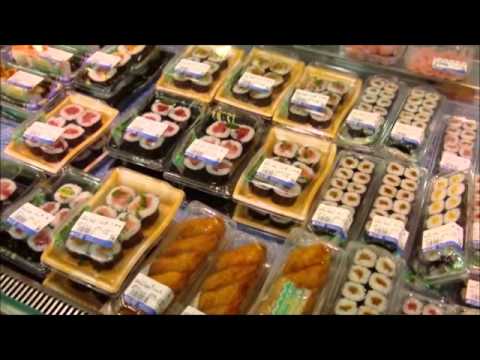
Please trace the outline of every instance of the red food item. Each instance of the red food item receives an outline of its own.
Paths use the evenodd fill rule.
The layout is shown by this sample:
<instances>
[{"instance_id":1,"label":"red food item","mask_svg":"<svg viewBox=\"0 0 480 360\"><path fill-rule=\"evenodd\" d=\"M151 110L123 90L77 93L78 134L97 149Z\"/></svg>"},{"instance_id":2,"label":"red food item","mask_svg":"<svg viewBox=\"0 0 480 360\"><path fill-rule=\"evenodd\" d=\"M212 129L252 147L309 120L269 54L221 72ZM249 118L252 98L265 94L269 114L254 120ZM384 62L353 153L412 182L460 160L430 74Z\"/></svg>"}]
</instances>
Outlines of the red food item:
<instances>
[{"instance_id":1,"label":"red food item","mask_svg":"<svg viewBox=\"0 0 480 360\"><path fill-rule=\"evenodd\" d=\"M187 115L184 109L180 108L174 110L174 114L178 116L185 116Z\"/></svg>"},{"instance_id":2,"label":"red food item","mask_svg":"<svg viewBox=\"0 0 480 360\"><path fill-rule=\"evenodd\" d=\"M212 130L215 132L223 133L227 128L226 124L223 122L217 122L219 123L215 124Z\"/></svg>"}]
</instances>

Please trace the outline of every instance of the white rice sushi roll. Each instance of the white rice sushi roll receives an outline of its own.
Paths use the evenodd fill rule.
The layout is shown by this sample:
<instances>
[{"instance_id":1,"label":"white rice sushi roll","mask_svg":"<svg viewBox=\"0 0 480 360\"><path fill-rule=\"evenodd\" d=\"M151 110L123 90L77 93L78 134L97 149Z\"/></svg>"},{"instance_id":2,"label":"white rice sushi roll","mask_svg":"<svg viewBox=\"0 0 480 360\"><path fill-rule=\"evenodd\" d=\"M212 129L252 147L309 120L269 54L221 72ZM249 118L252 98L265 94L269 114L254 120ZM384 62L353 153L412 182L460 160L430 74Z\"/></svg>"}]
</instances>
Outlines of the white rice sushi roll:
<instances>
[{"instance_id":1,"label":"white rice sushi roll","mask_svg":"<svg viewBox=\"0 0 480 360\"><path fill-rule=\"evenodd\" d=\"M449 197L445 203L445 209L448 210L454 209L460 207L462 201L461 197L457 196L453 196L455 197Z\"/></svg>"},{"instance_id":2,"label":"white rice sushi roll","mask_svg":"<svg viewBox=\"0 0 480 360\"><path fill-rule=\"evenodd\" d=\"M365 305L370 307L376 310L380 313L382 313L386 310L387 306L387 299L383 294L379 292L374 290L370 290L367 294L365 300Z\"/></svg>"},{"instance_id":3,"label":"white rice sushi roll","mask_svg":"<svg viewBox=\"0 0 480 360\"><path fill-rule=\"evenodd\" d=\"M127 206L131 203L136 196L135 192L131 187L123 186L118 186L112 189L109 193L106 198L106 204L118 211L126 210Z\"/></svg>"},{"instance_id":4,"label":"white rice sushi roll","mask_svg":"<svg viewBox=\"0 0 480 360\"><path fill-rule=\"evenodd\" d=\"M339 300L335 306L334 313L337 315L356 315L357 313L357 303L348 299L343 298Z\"/></svg>"},{"instance_id":5,"label":"white rice sushi roll","mask_svg":"<svg viewBox=\"0 0 480 360\"><path fill-rule=\"evenodd\" d=\"M356 302L360 302L364 300L366 293L365 287L360 284L354 282L350 282L350 281L345 283L342 289L342 296L348 299Z\"/></svg>"},{"instance_id":6,"label":"white rice sushi roll","mask_svg":"<svg viewBox=\"0 0 480 360\"><path fill-rule=\"evenodd\" d=\"M349 180L354 176L354 171L350 169L344 168L340 168L335 171L334 176L342 179Z\"/></svg>"},{"instance_id":7,"label":"white rice sushi roll","mask_svg":"<svg viewBox=\"0 0 480 360\"><path fill-rule=\"evenodd\" d=\"M62 204L68 204L74 199L82 192L82 188L79 185L75 184L70 183L62 185L60 188L58 188L54 195L54 200Z\"/></svg>"},{"instance_id":8,"label":"white rice sushi roll","mask_svg":"<svg viewBox=\"0 0 480 360\"><path fill-rule=\"evenodd\" d=\"M367 186L363 184L353 183L349 183L347 187L347 191L350 192L356 193L361 195L365 193L367 190Z\"/></svg>"},{"instance_id":9,"label":"white rice sushi roll","mask_svg":"<svg viewBox=\"0 0 480 360\"><path fill-rule=\"evenodd\" d=\"M445 207L445 204L443 200L437 200L439 201L432 202L428 207L428 214L430 215L434 215L439 214L443 212Z\"/></svg>"},{"instance_id":10,"label":"white rice sushi roll","mask_svg":"<svg viewBox=\"0 0 480 360\"><path fill-rule=\"evenodd\" d=\"M395 200L393 206L393 210L395 213L407 216L410 214L411 210L411 205L408 201L400 200Z\"/></svg>"},{"instance_id":11,"label":"white rice sushi roll","mask_svg":"<svg viewBox=\"0 0 480 360\"><path fill-rule=\"evenodd\" d=\"M447 194L449 197L460 196L465 192L465 184L463 183L454 183L450 185L447 190Z\"/></svg>"},{"instance_id":12,"label":"white rice sushi roll","mask_svg":"<svg viewBox=\"0 0 480 360\"><path fill-rule=\"evenodd\" d=\"M88 201L93 195L91 192L87 191L83 191L74 199L70 202L69 206L73 209L77 207L82 205Z\"/></svg>"},{"instance_id":13,"label":"white rice sushi roll","mask_svg":"<svg viewBox=\"0 0 480 360\"><path fill-rule=\"evenodd\" d=\"M439 178L435 181L433 186L434 190L445 190L448 188L449 184L449 179L445 178L441 177L443 178Z\"/></svg>"},{"instance_id":14,"label":"white rice sushi roll","mask_svg":"<svg viewBox=\"0 0 480 360\"><path fill-rule=\"evenodd\" d=\"M369 279L369 283L368 283L371 288L385 295L387 295L391 292L392 288L392 282L389 277L383 274L379 273L373 273Z\"/></svg>"},{"instance_id":15,"label":"white rice sushi roll","mask_svg":"<svg viewBox=\"0 0 480 360\"><path fill-rule=\"evenodd\" d=\"M391 162L387 167L387 173L392 174L398 176L403 176L403 175L405 171L405 167L400 164L395 162Z\"/></svg>"},{"instance_id":16,"label":"white rice sushi roll","mask_svg":"<svg viewBox=\"0 0 480 360\"><path fill-rule=\"evenodd\" d=\"M343 204L351 208L355 208L359 206L361 202L362 199L360 195L354 192L347 192L343 194L341 201Z\"/></svg>"},{"instance_id":17,"label":"white rice sushi roll","mask_svg":"<svg viewBox=\"0 0 480 360\"><path fill-rule=\"evenodd\" d=\"M400 177L396 175L390 174L388 174L384 176L382 180L383 184L389 185L395 187L399 187L402 181Z\"/></svg>"},{"instance_id":18,"label":"white rice sushi roll","mask_svg":"<svg viewBox=\"0 0 480 360\"><path fill-rule=\"evenodd\" d=\"M370 183L371 179L371 176L368 174L360 172L358 172L353 175L353 179L352 179L354 183L366 185Z\"/></svg>"},{"instance_id":19,"label":"white rice sushi roll","mask_svg":"<svg viewBox=\"0 0 480 360\"><path fill-rule=\"evenodd\" d=\"M466 178L464 174L463 173L459 173L454 175L449 178L449 182L448 182L450 185L456 183L464 183Z\"/></svg>"},{"instance_id":20,"label":"white rice sushi roll","mask_svg":"<svg viewBox=\"0 0 480 360\"><path fill-rule=\"evenodd\" d=\"M359 163L358 168L358 170L363 173L368 174L372 174L375 168L375 163L369 160L363 160Z\"/></svg>"},{"instance_id":21,"label":"white rice sushi roll","mask_svg":"<svg viewBox=\"0 0 480 360\"><path fill-rule=\"evenodd\" d=\"M369 219L371 220L376 216L380 216L387 217L389 216L389 212L385 210L382 210L374 208L374 209L371 210L369 214Z\"/></svg>"},{"instance_id":22,"label":"white rice sushi roll","mask_svg":"<svg viewBox=\"0 0 480 360\"><path fill-rule=\"evenodd\" d=\"M409 179L403 179L401 182L400 187L405 190L407 191L414 192L416 191L418 187L418 183L416 181Z\"/></svg>"},{"instance_id":23,"label":"white rice sushi roll","mask_svg":"<svg viewBox=\"0 0 480 360\"><path fill-rule=\"evenodd\" d=\"M371 274L371 271L367 268L363 266L357 265L353 265L350 269L348 276L349 280L355 283L363 284L367 284Z\"/></svg>"},{"instance_id":24,"label":"white rice sushi roll","mask_svg":"<svg viewBox=\"0 0 480 360\"><path fill-rule=\"evenodd\" d=\"M453 223L455 223L459 221L461 216L461 212L460 209L456 208L457 209L452 209L447 211L444 215L444 224Z\"/></svg>"},{"instance_id":25,"label":"white rice sushi roll","mask_svg":"<svg viewBox=\"0 0 480 360\"><path fill-rule=\"evenodd\" d=\"M332 187L341 190L346 190L349 184L349 183L347 180L339 178L333 177L330 183L331 188Z\"/></svg>"},{"instance_id":26,"label":"white rice sushi roll","mask_svg":"<svg viewBox=\"0 0 480 360\"><path fill-rule=\"evenodd\" d=\"M332 188L328 190L327 191L323 198L327 201L336 202L336 203L341 201L343 195L343 191L342 191L339 189Z\"/></svg>"},{"instance_id":27,"label":"white rice sushi roll","mask_svg":"<svg viewBox=\"0 0 480 360\"><path fill-rule=\"evenodd\" d=\"M421 301L414 297L410 297L404 301L402 308L402 312L406 315L421 315L424 304Z\"/></svg>"},{"instance_id":28,"label":"white rice sushi roll","mask_svg":"<svg viewBox=\"0 0 480 360\"><path fill-rule=\"evenodd\" d=\"M386 211L388 211L392 210L393 206L393 201L391 198L384 196L380 196L378 197L377 197L374 203L374 208Z\"/></svg>"},{"instance_id":29,"label":"white rice sushi roll","mask_svg":"<svg viewBox=\"0 0 480 360\"><path fill-rule=\"evenodd\" d=\"M435 228L441 226L443 223L443 215L441 214L436 214L429 217L426 222L426 228L429 229Z\"/></svg>"},{"instance_id":30,"label":"white rice sushi roll","mask_svg":"<svg viewBox=\"0 0 480 360\"><path fill-rule=\"evenodd\" d=\"M91 243L87 241L70 237L66 240L65 245L65 247L69 254L76 258L87 258L89 253L89 249L92 243Z\"/></svg>"},{"instance_id":31,"label":"white rice sushi roll","mask_svg":"<svg viewBox=\"0 0 480 360\"><path fill-rule=\"evenodd\" d=\"M357 168L360 162L358 159L352 156L345 156L340 162L340 167L348 168L353 170Z\"/></svg>"},{"instance_id":32,"label":"white rice sushi roll","mask_svg":"<svg viewBox=\"0 0 480 360\"><path fill-rule=\"evenodd\" d=\"M372 268L375 266L377 259L377 255L373 251L366 247L363 248L356 251L354 258L354 264L360 265L363 266L367 268Z\"/></svg>"},{"instance_id":33,"label":"white rice sushi roll","mask_svg":"<svg viewBox=\"0 0 480 360\"><path fill-rule=\"evenodd\" d=\"M377 315L381 314L375 309L367 306L360 306L360 307L357 314L360 315Z\"/></svg>"},{"instance_id":34,"label":"white rice sushi roll","mask_svg":"<svg viewBox=\"0 0 480 360\"><path fill-rule=\"evenodd\" d=\"M391 198L395 198L397 193L397 189L395 187L383 184L380 188L379 191L379 195Z\"/></svg>"}]
</instances>

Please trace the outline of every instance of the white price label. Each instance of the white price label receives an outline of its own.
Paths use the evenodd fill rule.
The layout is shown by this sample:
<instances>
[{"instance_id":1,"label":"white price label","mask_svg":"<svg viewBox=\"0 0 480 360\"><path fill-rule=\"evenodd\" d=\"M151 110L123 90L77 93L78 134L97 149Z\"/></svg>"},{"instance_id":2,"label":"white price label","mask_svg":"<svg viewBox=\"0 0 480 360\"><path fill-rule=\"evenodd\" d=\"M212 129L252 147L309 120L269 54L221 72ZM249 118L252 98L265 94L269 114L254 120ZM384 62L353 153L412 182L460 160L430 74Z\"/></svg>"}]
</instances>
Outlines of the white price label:
<instances>
[{"instance_id":1,"label":"white price label","mask_svg":"<svg viewBox=\"0 0 480 360\"><path fill-rule=\"evenodd\" d=\"M42 57L53 60L54 61L61 62L65 62L71 59L73 55L72 53L59 49L48 46L43 48L43 50L38 54Z\"/></svg>"},{"instance_id":2,"label":"white price label","mask_svg":"<svg viewBox=\"0 0 480 360\"><path fill-rule=\"evenodd\" d=\"M412 144L419 145L423 142L425 133L424 134L424 129L418 127L405 124L398 122L394 126L391 133L391 137L396 140L403 142Z\"/></svg>"},{"instance_id":3,"label":"white price label","mask_svg":"<svg viewBox=\"0 0 480 360\"><path fill-rule=\"evenodd\" d=\"M320 111L324 110L329 100L329 96L322 94L308 91L300 89L296 89L290 101L295 105L316 111Z\"/></svg>"},{"instance_id":4,"label":"white price label","mask_svg":"<svg viewBox=\"0 0 480 360\"><path fill-rule=\"evenodd\" d=\"M470 169L471 164L471 160L469 159L458 156L456 154L446 151L444 151L441 158L440 165L442 169L454 171L462 171Z\"/></svg>"},{"instance_id":5,"label":"white price label","mask_svg":"<svg viewBox=\"0 0 480 360\"><path fill-rule=\"evenodd\" d=\"M210 69L210 65L208 63L204 63L187 59L181 59L175 67L175 72L196 78L200 78L204 76L208 73Z\"/></svg>"},{"instance_id":6,"label":"white price label","mask_svg":"<svg viewBox=\"0 0 480 360\"><path fill-rule=\"evenodd\" d=\"M457 224L452 222L445 225L428 230L423 232L422 245L422 251L427 252L435 250L438 250L449 247L453 247L460 251L463 251L464 232L462 227Z\"/></svg>"},{"instance_id":7,"label":"white price label","mask_svg":"<svg viewBox=\"0 0 480 360\"><path fill-rule=\"evenodd\" d=\"M300 168L290 165L271 159L265 159L260 166L257 171L255 177L261 181L265 181L274 185L278 185L289 188L294 186L302 172Z\"/></svg>"},{"instance_id":8,"label":"white price label","mask_svg":"<svg viewBox=\"0 0 480 360\"><path fill-rule=\"evenodd\" d=\"M405 225L402 221L382 216L376 215L372 220L370 226L367 230L368 235L374 238L385 241L390 242L398 246L399 248L404 249L406 242L408 238L408 233L405 229Z\"/></svg>"},{"instance_id":9,"label":"white price label","mask_svg":"<svg viewBox=\"0 0 480 360\"><path fill-rule=\"evenodd\" d=\"M467 282L467 284L465 296L465 302L476 307L480 307L480 282L476 280L470 279Z\"/></svg>"},{"instance_id":10,"label":"white price label","mask_svg":"<svg viewBox=\"0 0 480 360\"><path fill-rule=\"evenodd\" d=\"M473 227L472 232L472 239L473 247L477 249L480 249L480 222L476 221L478 222L474 222L472 226Z\"/></svg>"},{"instance_id":11,"label":"white price label","mask_svg":"<svg viewBox=\"0 0 480 360\"><path fill-rule=\"evenodd\" d=\"M346 122L350 125L356 127L375 130L379 126L380 118L380 114L373 112L364 111L357 109L353 109L350 113L347 118Z\"/></svg>"},{"instance_id":12,"label":"white price label","mask_svg":"<svg viewBox=\"0 0 480 360\"><path fill-rule=\"evenodd\" d=\"M125 305L132 308L140 311L145 314L152 315L163 313L171 303L174 297L173 291L168 287L158 282L142 273L139 273L126 290L122 298Z\"/></svg>"},{"instance_id":13,"label":"white price label","mask_svg":"<svg viewBox=\"0 0 480 360\"><path fill-rule=\"evenodd\" d=\"M267 92L271 91L275 83L275 80L248 72L244 72L237 83L242 87L247 88L251 90L262 92Z\"/></svg>"},{"instance_id":14,"label":"white price label","mask_svg":"<svg viewBox=\"0 0 480 360\"><path fill-rule=\"evenodd\" d=\"M128 132L134 133L150 141L155 141L162 137L164 133L168 127L168 123L155 121L141 116L138 116L130 123L126 130Z\"/></svg>"},{"instance_id":15,"label":"white price label","mask_svg":"<svg viewBox=\"0 0 480 360\"><path fill-rule=\"evenodd\" d=\"M125 225L125 222L96 214L91 212L84 211L71 230L70 235L73 237L100 245L104 247L111 248L118 238Z\"/></svg>"},{"instance_id":16,"label":"white price label","mask_svg":"<svg viewBox=\"0 0 480 360\"><path fill-rule=\"evenodd\" d=\"M17 228L30 235L34 235L38 233L47 226L54 220L55 216L37 207L30 203L25 203L8 217L7 222L11 225Z\"/></svg>"},{"instance_id":17,"label":"white price label","mask_svg":"<svg viewBox=\"0 0 480 360\"><path fill-rule=\"evenodd\" d=\"M50 125L49 124L37 121L27 128L23 134L23 138L27 139L31 141L43 144L50 145L54 144L61 136L65 130L62 128Z\"/></svg>"},{"instance_id":18,"label":"white price label","mask_svg":"<svg viewBox=\"0 0 480 360\"><path fill-rule=\"evenodd\" d=\"M229 150L224 147L210 143L200 139L195 139L186 150L185 155L190 158L203 161L206 163L213 165L218 165L223 161Z\"/></svg>"},{"instance_id":19,"label":"white price label","mask_svg":"<svg viewBox=\"0 0 480 360\"><path fill-rule=\"evenodd\" d=\"M440 71L457 73L462 74L466 74L467 70L467 63L463 61L453 60L454 59L440 58L438 57L433 59L432 65L432 69Z\"/></svg>"},{"instance_id":20,"label":"white price label","mask_svg":"<svg viewBox=\"0 0 480 360\"><path fill-rule=\"evenodd\" d=\"M94 66L101 67L109 69L116 67L120 62L121 58L118 56L106 53L101 51L98 51L93 54L87 59L87 64L93 65Z\"/></svg>"},{"instance_id":21,"label":"white price label","mask_svg":"<svg viewBox=\"0 0 480 360\"><path fill-rule=\"evenodd\" d=\"M192 306L188 306L182 313L181 315L204 315L206 314L193 307Z\"/></svg>"},{"instance_id":22,"label":"white price label","mask_svg":"<svg viewBox=\"0 0 480 360\"><path fill-rule=\"evenodd\" d=\"M315 226L329 230L332 230L339 234L343 239L348 239L348 231L353 221L354 212L348 209L341 207L337 207L328 205L321 203L316 210L313 216L312 221Z\"/></svg>"},{"instance_id":23,"label":"white price label","mask_svg":"<svg viewBox=\"0 0 480 360\"><path fill-rule=\"evenodd\" d=\"M12 85L31 90L32 89L34 88L44 80L44 78L40 76L26 72L22 71L16 71L13 75L8 78L7 82Z\"/></svg>"}]
</instances>

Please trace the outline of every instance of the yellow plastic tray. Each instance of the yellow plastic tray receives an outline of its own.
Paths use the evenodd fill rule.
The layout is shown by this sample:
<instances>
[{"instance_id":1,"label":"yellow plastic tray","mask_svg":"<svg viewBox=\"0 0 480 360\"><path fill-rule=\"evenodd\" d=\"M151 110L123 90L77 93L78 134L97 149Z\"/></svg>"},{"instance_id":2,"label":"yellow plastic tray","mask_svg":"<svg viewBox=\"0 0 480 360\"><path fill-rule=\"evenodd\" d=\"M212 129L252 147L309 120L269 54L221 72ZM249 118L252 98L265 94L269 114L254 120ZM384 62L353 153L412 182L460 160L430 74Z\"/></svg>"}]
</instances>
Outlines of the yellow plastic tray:
<instances>
[{"instance_id":1,"label":"yellow plastic tray","mask_svg":"<svg viewBox=\"0 0 480 360\"><path fill-rule=\"evenodd\" d=\"M5 153L13 158L36 167L51 174L56 174L81 152L92 144L102 136L106 132L118 113L117 109L113 108L102 102L91 97L75 93L71 93L57 106L50 112L44 116L48 118L52 116L57 116L62 108L70 104L77 104L89 109L96 111L102 114L102 126L97 131L90 135L81 143L75 147L69 149L65 157L60 162L47 162L42 157L34 155L23 142L16 139L12 139L5 149Z\"/></svg>"},{"instance_id":2,"label":"yellow plastic tray","mask_svg":"<svg viewBox=\"0 0 480 360\"><path fill-rule=\"evenodd\" d=\"M52 243L42 255L41 261L49 267L75 281L88 285L108 294L116 294L120 291L125 280L134 267L157 242L171 223L185 196L184 192L163 181L120 167L113 170L96 193L85 205L93 208L105 203L105 199L112 188L121 185L128 186L139 192L150 192L156 194L160 198L159 215L155 223L147 228L143 229L144 239L140 244L130 249L124 249L122 258L111 270L97 271L88 260L80 262L74 258L62 247ZM54 234L54 239L61 229L61 228Z\"/></svg>"},{"instance_id":3,"label":"yellow plastic tray","mask_svg":"<svg viewBox=\"0 0 480 360\"><path fill-rule=\"evenodd\" d=\"M301 75L305 65L300 61L277 53L264 50L257 48L253 48L249 54L246 60L233 71L224 83L222 87L218 92L215 98L218 102L222 102L247 111L258 114L266 118L272 118L275 110L279 104L284 94L288 91L290 86L296 82ZM235 98L231 92L232 83L236 77L254 57L260 57L275 61L285 62L291 65L292 69L288 79L284 84L282 90L277 94L272 95L272 102L269 106L261 107L255 105L251 103L245 102Z\"/></svg>"},{"instance_id":4,"label":"yellow plastic tray","mask_svg":"<svg viewBox=\"0 0 480 360\"><path fill-rule=\"evenodd\" d=\"M304 73L296 83L290 87L281 100L281 104L277 108L273 117L274 122L297 130L318 135L324 136L330 139L335 139L338 131L344 120L354 105L361 92L362 80L356 77L352 74L341 72L326 68L309 65L305 69ZM317 129L309 124L304 124L288 119L288 106L290 98L295 90L302 87L311 77L320 78L329 81L341 81L346 83L351 87L346 96L344 101L337 109L333 116L330 127L325 129Z\"/></svg>"},{"instance_id":5,"label":"yellow plastic tray","mask_svg":"<svg viewBox=\"0 0 480 360\"><path fill-rule=\"evenodd\" d=\"M336 145L326 140L318 138L277 127L272 127L268 135L263 146L244 171L237 184L233 196L235 200L248 206L260 209L267 212L291 218L303 223L306 219L314 199L323 182L330 171L331 166L333 165L336 153ZM319 169L315 175L313 180L302 192L295 203L291 206L281 206L276 204L269 198L262 198L252 193L249 187L247 177L253 170L260 160L262 156L272 156L274 144L282 140L294 142L300 145L313 147L319 150L322 154L319 165Z\"/></svg>"},{"instance_id":6,"label":"yellow plastic tray","mask_svg":"<svg viewBox=\"0 0 480 360\"><path fill-rule=\"evenodd\" d=\"M244 55L244 51L238 48L227 46L205 46L221 51L228 51L229 58L228 66L224 69L220 75L212 84L210 91L204 93L198 92L192 89L184 89L176 87L170 79L171 75L170 74L174 70L173 68L180 59L189 56L197 45L193 46L189 46L180 57L175 57L168 65L168 69L164 71L161 77L156 84L156 89L159 91L163 91L173 93L173 94L183 96L206 103L212 102L218 90L225 80L229 75L230 71L236 67L242 59Z\"/></svg>"}]
</instances>

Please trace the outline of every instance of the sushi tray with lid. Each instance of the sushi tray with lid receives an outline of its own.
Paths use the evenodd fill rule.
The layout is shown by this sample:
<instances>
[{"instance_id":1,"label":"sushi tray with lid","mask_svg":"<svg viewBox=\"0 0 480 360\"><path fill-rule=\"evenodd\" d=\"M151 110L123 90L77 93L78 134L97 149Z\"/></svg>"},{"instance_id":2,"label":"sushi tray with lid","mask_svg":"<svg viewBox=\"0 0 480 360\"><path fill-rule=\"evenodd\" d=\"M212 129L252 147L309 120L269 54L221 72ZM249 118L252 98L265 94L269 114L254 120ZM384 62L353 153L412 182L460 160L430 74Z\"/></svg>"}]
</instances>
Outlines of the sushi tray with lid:
<instances>
[{"instance_id":1,"label":"sushi tray with lid","mask_svg":"<svg viewBox=\"0 0 480 360\"><path fill-rule=\"evenodd\" d=\"M337 156L336 162L322 188L308 221L308 228L313 232L319 235L329 235L336 244L343 245L358 234L365 219L366 212L361 209L368 209L374 197L374 192L385 169L385 164L383 160L376 157L349 151L341 151Z\"/></svg>"},{"instance_id":2,"label":"sushi tray with lid","mask_svg":"<svg viewBox=\"0 0 480 360\"><path fill-rule=\"evenodd\" d=\"M403 45L341 45L341 52L346 56L355 60L387 66L394 65L398 63L404 54L407 46Z\"/></svg>"},{"instance_id":3,"label":"sushi tray with lid","mask_svg":"<svg viewBox=\"0 0 480 360\"><path fill-rule=\"evenodd\" d=\"M228 217L199 202L195 201L189 204L184 211L180 212L165 237L160 244L142 265L140 272L134 279L129 279L129 284L124 292L107 304L103 310L105 313L116 314L143 313L158 314L167 313L174 314L182 311L185 304L191 301L191 289L196 288L221 250L234 238L237 231L235 223ZM130 291L136 287L143 288L144 282L152 284L158 294L158 302L146 308L138 305L144 300L139 291L134 294ZM141 284L134 285L138 276Z\"/></svg>"},{"instance_id":4,"label":"sushi tray with lid","mask_svg":"<svg viewBox=\"0 0 480 360\"><path fill-rule=\"evenodd\" d=\"M376 185L375 194L368 208L368 215L363 217L363 222L357 233L357 239L363 242L380 246L406 259L410 258L414 247L415 239L420 220L428 174L426 169L407 163L393 160L386 163L380 180Z\"/></svg>"},{"instance_id":5,"label":"sushi tray with lid","mask_svg":"<svg viewBox=\"0 0 480 360\"><path fill-rule=\"evenodd\" d=\"M347 246L347 259L342 268L338 273L337 281L333 284L324 306L316 309L316 314L355 315L368 315L391 314L394 307L394 297L404 266L403 260L393 255L386 250L377 246L356 242L350 242Z\"/></svg>"},{"instance_id":6,"label":"sushi tray with lid","mask_svg":"<svg viewBox=\"0 0 480 360\"><path fill-rule=\"evenodd\" d=\"M303 223L307 218L310 209L317 193L324 181L334 161L336 153L336 145L328 141L304 134L298 133L279 127L272 127L269 132L262 147L252 159L237 182L233 196L236 202L255 209L275 215L289 218L299 223Z\"/></svg>"},{"instance_id":7,"label":"sushi tray with lid","mask_svg":"<svg viewBox=\"0 0 480 360\"><path fill-rule=\"evenodd\" d=\"M394 304L392 310L392 314L405 315L456 315L459 311L457 306L448 304L444 298L438 298L435 294L423 293L410 289L405 285L400 285L395 294Z\"/></svg>"},{"instance_id":8,"label":"sushi tray with lid","mask_svg":"<svg viewBox=\"0 0 480 360\"><path fill-rule=\"evenodd\" d=\"M245 61L234 69L230 74L217 94L215 98L218 102L225 103L259 115L267 119L271 119L283 96L291 85L295 83L302 73L304 68L304 63L291 56L266 49L258 48L253 48L248 55Z\"/></svg>"},{"instance_id":9,"label":"sushi tray with lid","mask_svg":"<svg viewBox=\"0 0 480 360\"><path fill-rule=\"evenodd\" d=\"M184 193L167 183L124 168L115 168L109 173L96 193L60 227L53 234L54 242L42 253L41 261L55 272L106 295L114 295L120 291L128 275L160 239L172 221L184 198Z\"/></svg>"},{"instance_id":10,"label":"sushi tray with lid","mask_svg":"<svg viewBox=\"0 0 480 360\"><path fill-rule=\"evenodd\" d=\"M415 251L415 256L412 260L412 267L427 283L436 283L464 276L467 271L468 245L469 228L470 224L468 219L471 215L467 200L471 194L472 180L467 172L457 172L437 176L431 179L424 204L423 217L423 225L418 232L418 241Z\"/></svg>"},{"instance_id":11,"label":"sushi tray with lid","mask_svg":"<svg viewBox=\"0 0 480 360\"><path fill-rule=\"evenodd\" d=\"M36 277L41 279L47 274L48 270L40 261L41 254L52 242L54 229L62 226L66 219L89 199L99 186L99 180L75 169L68 167L56 176L43 183L39 184L34 190L2 214L0 241L0 257ZM38 216L46 218L45 222L34 221Z\"/></svg>"},{"instance_id":12,"label":"sushi tray with lid","mask_svg":"<svg viewBox=\"0 0 480 360\"><path fill-rule=\"evenodd\" d=\"M108 129L110 125L119 112L103 102L87 96L72 92L48 113L41 113L32 117L17 128L10 142L4 150L6 154L15 159L36 167L50 174L56 174L80 153L98 140Z\"/></svg>"},{"instance_id":13,"label":"sushi tray with lid","mask_svg":"<svg viewBox=\"0 0 480 360\"><path fill-rule=\"evenodd\" d=\"M345 258L345 252L329 243L325 242L323 238L315 236L303 229L297 228L291 232L275 271L271 271L250 313L254 315L312 315L317 307L322 307L330 290L331 286L337 282L337 275L344 264Z\"/></svg>"},{"instance_id":14,"label":"sushi tray with lid","mask_svg":"<svg viewBox=\"0 0 480 360\"><path fill-rule=\"evenodd\" d=\"M8 64L4 64L0 62L0 118L3 121L8 121L15 125L24 121L34 113L42 111L45 112L49 111L65 97L65 86L61 83L25 70L20 70Z\"/></svg>"},{"instance_id":15,"label":"sushi tray with lid","mask_svg":"<svg viewBox=\"0 0 480 360\"><path fill-rule=\"evenodd\" d=\"M340 128L338 136L338 144L345 147L354 148L358 148L366 152L375 152L380 140L396 118L400 109L404 102L409 87L404 82L393 76L376 74L367 78L363 87L360 95L355 105L348 115Z\"/></svg>"},{"instance_id":16,"label":"sushi tray with lid","mask_svg":"<svg viewBox=\"0 0 480 360\"><path fill-rule=\"evenodd\" d=\"M356 101L361 91L362 81L355 73L334 69L319 65L313 64L307 66L301 77L285 94L276 110L273 118L274 122L300 131L322 136L334 140L342 123Z\"/></svg>"},{"instance_id":17,"label":"sushi tray with lid","mask_svg":"<svg viewBox=\"0 0 480 360\"><path fill-rule=\"evenodd\" d=\"M229 74L240 62L244 55L244 50L231 46L198 45L188 46L188 47L173 59L170 62L166 67L164 72L156 85L157 90L171 93L175 95L187 97L207 104L212 102L218 90Z\"/></svg>"},{"instance_id":18,"label":"sushi tray with lid","mask_svg":"<svg viewBox=\"0 0 480 360\"><path fill-rule=\"evenodd\" d=\"M433 289L446 299L448 303L457 305L457 311L461 314L467 312L480 312L480 278L478 274L465 274L463 277L453 280L433 285Z\"/></svg>"},{"instance_id":19,"label":"sushi tray with lid","mask_svg":"<svg viewBox=\"0 0 480 360\"><path fill-rule=\"evenodd\" d=\"M141 97L130 111L120 115L116 120L106 147L112 157L159 171L163 171L175 146L186 131L202 117L205 109L203 104L178 96L157 92L152 88L148 93ZM156 126L160 123L164 126Z\"/></svg>"},{"instance_id":20,"label":"sushi tray with lid","mask_svg":"<svg viewBox=\"0 0 480 360\"><path fill-rule=\"evenodd\" d=\"M257 116L225 105L219 104L208 108L200 120L188 131L177 145L172 155L168 169L164 174L165 179L217 196L227 199L231 198L233 190L237 180L248 161L259 147L265 131L265 123Z\"/></svg>"}]
</instances>

